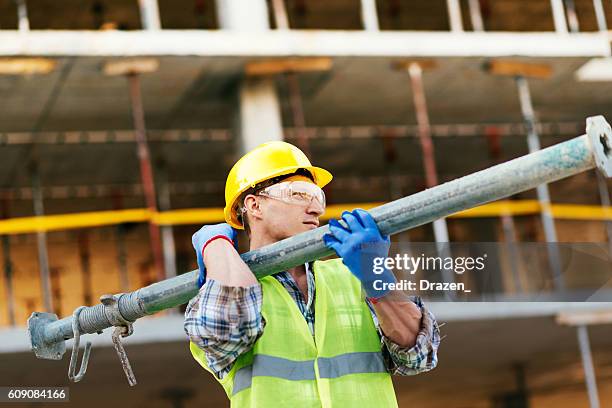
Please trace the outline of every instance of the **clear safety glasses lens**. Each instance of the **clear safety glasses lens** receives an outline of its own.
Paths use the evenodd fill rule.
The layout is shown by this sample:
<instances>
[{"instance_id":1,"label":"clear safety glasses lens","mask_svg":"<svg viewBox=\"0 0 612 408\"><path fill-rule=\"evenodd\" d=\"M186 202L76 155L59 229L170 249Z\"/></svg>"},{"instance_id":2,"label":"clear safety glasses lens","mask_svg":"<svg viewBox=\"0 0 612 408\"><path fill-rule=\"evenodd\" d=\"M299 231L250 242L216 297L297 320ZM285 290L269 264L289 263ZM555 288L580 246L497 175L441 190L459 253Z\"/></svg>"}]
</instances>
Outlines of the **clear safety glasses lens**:
<instances>
[{"instance_id":1,"label":"clear safety glasses lens","mask_svg":"<svg viewBox=\"0 0 612 408\"><path fill-rule=\"evenodd\" d=\"M303 181L291 181L287 182L282 182L268 187L257 193L260 195L278 199L291 204L306 205L310 204L313 200L317 200L320 205L324 208L326 207L325 195L322 189L315 184Z\"/></svg>"}]
</instances>

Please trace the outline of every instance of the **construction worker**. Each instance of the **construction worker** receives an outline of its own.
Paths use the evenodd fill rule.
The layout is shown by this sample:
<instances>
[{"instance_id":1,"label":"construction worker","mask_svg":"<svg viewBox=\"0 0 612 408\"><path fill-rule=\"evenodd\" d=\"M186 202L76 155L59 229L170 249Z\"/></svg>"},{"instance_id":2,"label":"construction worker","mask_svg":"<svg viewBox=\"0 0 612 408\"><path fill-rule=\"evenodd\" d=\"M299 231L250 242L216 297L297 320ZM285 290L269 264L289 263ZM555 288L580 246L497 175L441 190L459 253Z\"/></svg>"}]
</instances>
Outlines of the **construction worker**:
<instances>
[{"instance_id":1,"label":"construction worker","mask_svg":"<svg viewBox=\"0 0 612 408\"><path fill-rule=\"evenodd\" d=\"M284 142L272 142L261 145L245 155L233 166L226 181L224 214L227 223L203 227L192 236L199 268L199 292L187 305L184 324L193 357L221 383L233 407L269 407L273 406L302 407L396 407L397 403L390 374L413 375L433 369L437 363L437 350L440 340L439 329L434 317L417 297L410 298L400 292L374 289L373 281L394 282L392 271L373 274L372 258L388 256L390 237L381 235L372 217L364 209L342 214L346 226L330 219L330 232L324 239L327 246L334 249L341 259L317 261L257 280L237 252L236 229L246 229L251 251L319 226L319 218L325 211L325 196L321 188L331 181L332 175L322 168L314 167L299 148Z\"/></svg>"}]
</instances>

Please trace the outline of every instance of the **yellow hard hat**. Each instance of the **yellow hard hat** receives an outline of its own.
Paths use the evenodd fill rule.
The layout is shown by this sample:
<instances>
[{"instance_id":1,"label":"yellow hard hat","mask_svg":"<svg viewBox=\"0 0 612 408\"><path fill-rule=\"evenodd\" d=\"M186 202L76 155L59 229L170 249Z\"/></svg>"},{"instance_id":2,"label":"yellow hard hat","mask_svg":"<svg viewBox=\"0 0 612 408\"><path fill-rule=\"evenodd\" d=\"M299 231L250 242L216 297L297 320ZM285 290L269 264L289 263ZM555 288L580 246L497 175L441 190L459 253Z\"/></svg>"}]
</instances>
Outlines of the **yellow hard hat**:
<instances>
[{"instance_id":1,"label":"yellow hard hat","mask_svg":"<svg viewBox=\"0 0 612 408\"><path fill-rule=\"evenodd\" d=\"M304 153L294 145L280 141L275 141L262 144L246 154L234 164L227 177L225 188L225 203L224 214L226 222L235 228L240 229L244 228L237 216L237 201L244 192L260 183L278 176L295 173L298 169L305 169L311 173L316 184L321 188L330 182L332 178L331 173L324 169L312 165Z\"/></svg>"}]
</instances>

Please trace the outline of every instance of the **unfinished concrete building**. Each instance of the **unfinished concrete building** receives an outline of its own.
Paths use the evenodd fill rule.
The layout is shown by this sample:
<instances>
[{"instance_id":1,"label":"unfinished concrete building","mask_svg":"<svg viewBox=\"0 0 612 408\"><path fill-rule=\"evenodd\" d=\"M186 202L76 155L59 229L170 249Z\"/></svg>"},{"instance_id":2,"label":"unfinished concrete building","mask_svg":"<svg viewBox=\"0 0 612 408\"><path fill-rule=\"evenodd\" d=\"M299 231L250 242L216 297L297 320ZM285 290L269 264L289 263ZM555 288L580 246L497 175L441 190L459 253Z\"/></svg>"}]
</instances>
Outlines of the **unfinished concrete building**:
<instances>
[{"instance_id":1,"label":"unfinished concrete building","mask_svg":"<svg viewBox=\"0 0 612 408\"><path fill-rule=\"evenodd\" d=\"M107 332L91 336L94 346L86 378L74 385L65 378L70 356L57 363L34 358L27 336L26 319L37 310L68 317L78 306L98 304L102 294L128 292L197 268L190 236L203 224L222 222L226 173L241 153L267 140L286 140L303 148L314 163L332 171L335 180L326 188L329 219L357 206L369 208L529 153L585 133L585 118L596 115L608 116L612 105L612 69L608 21L612 21L612 4L598 0L439 0L424 2L396 0L192 0L88 1L0 0L0 235L3 272L0 278L0 382L5 385L69 385L73 406L105 406L122 403L146 407L228 405L222 388L192 360L182 325L181 307L140 320L124 343L139 384L129 388ZM423 225L393 237L399 248L425 242L517 244L523 254L507 250L495 258L497 273L473 284L492 302L448 302L424 296L444 328L438 368L427 374L395 379L400 406L443 407L603 407L612 404L612 332L607 302L612 300L610 182L592 170L492 204L455 214L440 223ZM602 249L570 267L566 257L535 268L526 243L558 242ZM529 289L543 293L539 302L516 302ZM576 294L574 302L551 301L562 290ZM563 268L564 288L553 279L555 268ZM433 151L422 150L425 139L431 138Z\"/></svg>"}]
</instances>

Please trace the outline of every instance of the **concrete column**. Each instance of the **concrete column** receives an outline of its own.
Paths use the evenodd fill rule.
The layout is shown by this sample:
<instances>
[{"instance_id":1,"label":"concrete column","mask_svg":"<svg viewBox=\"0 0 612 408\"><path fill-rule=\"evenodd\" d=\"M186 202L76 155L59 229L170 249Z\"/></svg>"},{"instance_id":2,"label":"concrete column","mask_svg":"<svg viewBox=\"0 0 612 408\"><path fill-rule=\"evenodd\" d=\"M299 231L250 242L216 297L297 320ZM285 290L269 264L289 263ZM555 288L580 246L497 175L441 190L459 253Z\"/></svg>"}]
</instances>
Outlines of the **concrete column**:
<instances>
[{"instance_id":1,"label":"concrete column","mask_svg":"<svg viewBox=\"0 0 612 408\"><path fill-rule=\"evenodd\" d=\"M239 139L239 150L242 155L260 144L269 141L283 140L282 123L279 99L275 88L274 79L269 77L262 77L258 78L245 78L239 88L238 102L239 106L237 124ZM241 31L264 31L270 29L270 22L268 16L268 8L266 0L216 0L219 25L223 29Z\"/></svg>"},{"instance_id":2,"label":"concrete column","mask_svg":"<svg viewBox=\"0 0 612 408\"><path fill-rule=\"evenodd\" d=\"M283 140L282 120L279 99L277 95L273 78L259 78L255 79L247 78L242 81L240 90L239 101L240 108L239 117L240 151L244 153L249 151L260 144L269 141Z\"/></svg>"}]
</instances>

